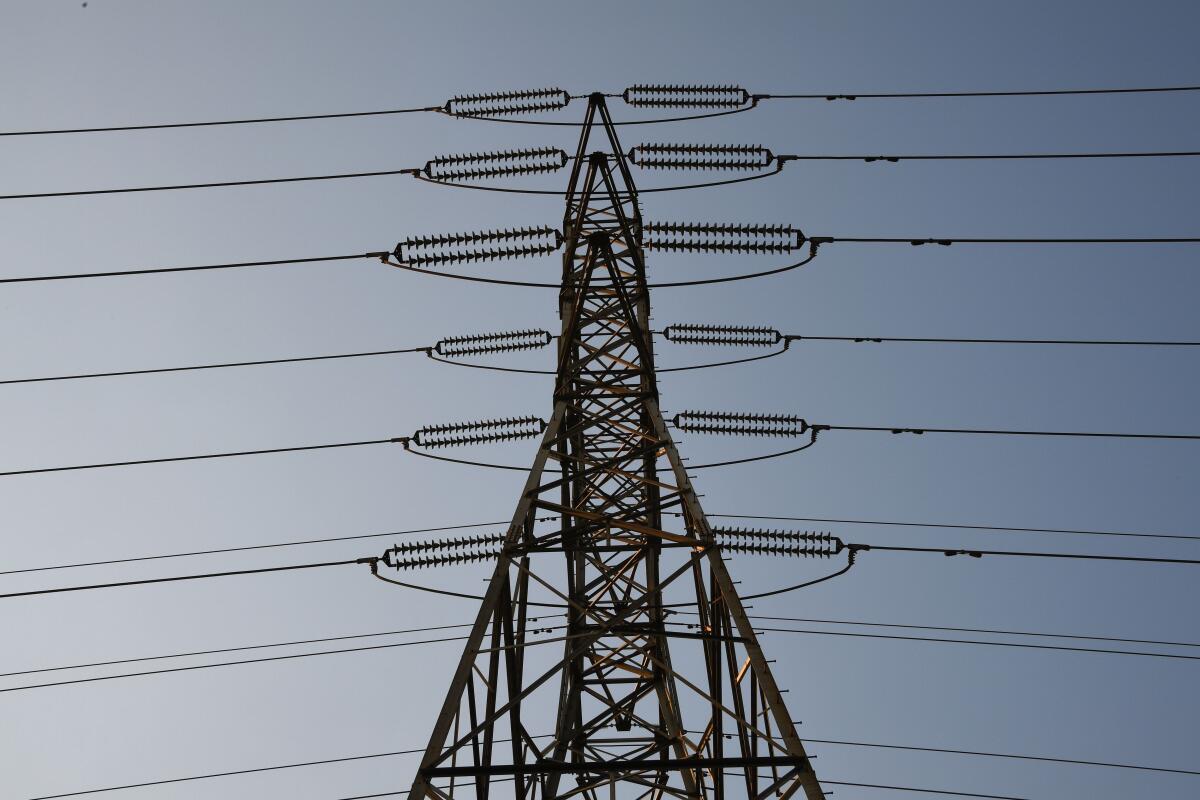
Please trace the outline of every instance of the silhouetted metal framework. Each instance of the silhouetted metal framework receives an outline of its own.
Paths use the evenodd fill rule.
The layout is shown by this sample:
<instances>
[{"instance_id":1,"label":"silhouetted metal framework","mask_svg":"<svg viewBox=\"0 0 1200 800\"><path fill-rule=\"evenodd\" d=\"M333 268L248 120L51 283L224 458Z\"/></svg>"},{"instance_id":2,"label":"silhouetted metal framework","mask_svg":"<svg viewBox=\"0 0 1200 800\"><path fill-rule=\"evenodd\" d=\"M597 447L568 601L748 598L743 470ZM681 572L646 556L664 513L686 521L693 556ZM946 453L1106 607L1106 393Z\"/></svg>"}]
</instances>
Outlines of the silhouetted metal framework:
<instances>
[{"instance_id":1,"label":"silhouetted metal framework","mask_svg":"<svg viewBox=\"0 0 1200 800\"><path fill-rule=\"evenodd\" d=\"M553 410L488 588L411 789L410 800L456 797L578 798L788 798L802 790L807 800L824 797L658 406L637 194L602 95L589 100L566 202L564 267L560 300L562 324ZM530 638L527 618L545 612L567 615L563 636ZM676 608L699 614L699 631L673 629L666 619ZM558 523L538 521L549 513L561 516Z\"/></svg>"}]
</instances>

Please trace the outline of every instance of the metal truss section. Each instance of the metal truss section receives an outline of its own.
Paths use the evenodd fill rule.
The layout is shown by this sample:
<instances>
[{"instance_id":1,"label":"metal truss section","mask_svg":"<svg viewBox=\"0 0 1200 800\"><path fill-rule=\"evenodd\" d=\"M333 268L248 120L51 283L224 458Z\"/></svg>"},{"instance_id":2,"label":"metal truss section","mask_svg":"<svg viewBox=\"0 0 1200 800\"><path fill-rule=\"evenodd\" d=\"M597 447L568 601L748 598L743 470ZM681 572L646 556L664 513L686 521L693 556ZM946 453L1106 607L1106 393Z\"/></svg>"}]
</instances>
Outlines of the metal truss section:
<instances>
[{"instance_id":1,"label":"metal truss section","mask_svg":"<svg viewBox=\"0 0 1200 800\"><path fill-rule=\"evenodd\" d=\"M789 798L801 791L807 800L824 797L658 406L638 197L603 97L595 94L589 101L566 199L559 349L554 405L488 588L411 789L410 800L517 798L522 800L660 798ZM670 620L677 610L699 614L696 630ZM551 635L530 635L557 615Z\"/></svg>"}]
</instances>

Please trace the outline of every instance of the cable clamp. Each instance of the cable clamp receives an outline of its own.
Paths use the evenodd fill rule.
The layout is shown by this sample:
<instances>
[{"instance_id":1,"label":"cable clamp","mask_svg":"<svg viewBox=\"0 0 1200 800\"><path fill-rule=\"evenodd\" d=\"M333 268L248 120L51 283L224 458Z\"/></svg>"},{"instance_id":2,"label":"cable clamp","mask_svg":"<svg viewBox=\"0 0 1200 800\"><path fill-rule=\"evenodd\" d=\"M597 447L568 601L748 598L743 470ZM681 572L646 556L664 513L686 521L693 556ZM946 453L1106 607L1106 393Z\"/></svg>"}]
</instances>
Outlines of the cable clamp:
<instances>
[{"instance_id":1,"label":"cable clamp","mask_svg":"<svg viewBox=\"0 0 1200 800\"><path fill-rule=\"evenodd\" d=\"M944 555L948 557L963 555L969 556L975 558L982 558L982 553L978 551L962 550L944 550Z\"/></svg>"}]
</instances>

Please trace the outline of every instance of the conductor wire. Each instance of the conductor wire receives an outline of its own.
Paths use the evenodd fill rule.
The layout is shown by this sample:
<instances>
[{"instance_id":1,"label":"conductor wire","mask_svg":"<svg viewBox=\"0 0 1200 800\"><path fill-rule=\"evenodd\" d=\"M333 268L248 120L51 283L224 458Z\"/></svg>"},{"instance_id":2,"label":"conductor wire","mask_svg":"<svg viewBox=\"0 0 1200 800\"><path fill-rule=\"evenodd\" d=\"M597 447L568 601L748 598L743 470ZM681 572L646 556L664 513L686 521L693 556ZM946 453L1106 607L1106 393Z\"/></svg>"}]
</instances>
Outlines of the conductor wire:
<instances>
[{"instance_id":1,"label":"conductor wire","mask_svg":"<svg viewBox=\"0 0 1200 800\"><path fill-rule=\"evenodd\" d=\"M362 564L372 565L375 561L375 557L348 560L281 566L156 578L107 583L32 590L0 594L0 600L21 597L134 586L223 577L239 576Z\"/></svg>"},{"instance_id":2,"label":"conductor wire","mask_svg":"<svg viewBox=\"0 0 1200 800\"><path fill-rule=\"evenodd\" d=\"M0 136L29 136L149 130L242 125L283 122L362 117L394 115L422 112L443 112L442 107L428 107L303 115L234 119L179 123L166 123L99 127L29 130L0 132Z\"/></svg>"}]
</instances>

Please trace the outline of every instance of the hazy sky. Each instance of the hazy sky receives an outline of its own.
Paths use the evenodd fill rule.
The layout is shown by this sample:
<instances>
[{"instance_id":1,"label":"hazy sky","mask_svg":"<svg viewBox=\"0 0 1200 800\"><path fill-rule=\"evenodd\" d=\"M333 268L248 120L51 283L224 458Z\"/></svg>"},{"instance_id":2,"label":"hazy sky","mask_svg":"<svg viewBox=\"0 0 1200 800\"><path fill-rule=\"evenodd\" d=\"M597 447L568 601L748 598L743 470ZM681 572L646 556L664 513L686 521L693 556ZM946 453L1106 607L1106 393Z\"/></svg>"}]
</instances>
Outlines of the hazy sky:
<instances>
[{"instance_id":1,"label":"hazy sky","mask_svg":"<svg viewBox=\"0 0 1200 800\"><path fill-rule=\"evenodd\" d=\"M438 105L454 94L556 85L578 94L644 82L735 82L754 92L868 92L1197 84L1199 7L1188 2L375 3L0 1L0 130L146 123ZM422 747L461 644L444 643L0 694L0 796L22 798L210 772ZM427 345L446 335L557 324L555 292L450 282L356 261L275 268L0 286L0 379ZM803 736L1196 768L1200 737L1194 661L771 633L763 639ZM2 569L508 519L524 476L415 461L395 446L0 479ZM947 248L833 246L805 270L766 280L654 293L655 322L759 323L807 335L1198 339L1196 246ZM393 437L430 423L549 411L549 378L444 367L415 356L0 387L0 470ZM1197 443L830 434L808 453L698 475L708 512L1197 534ZM663 375L663 407L787 411L827 423L1200 433L1197 352L1139 349L812 343L760 364ZM452 190L389 177L281 186L0 202L2 277L387 250L410 234L558 223L561 200ZM1148 161L790 165L780 177L727 189L643 195L647 219L793 223L814 236L1196 236L1198 163ZM470 621L472 603L409 593L347 568L0 601L0 672ZM838 581L757 604L758 614L1200 642L1193 567L891 555L876 553ZM440 154L548 144L571 148L573 130L496 124L420 114L310 123L0 139L0 194L405 168ZM726 119L620 130L626 148L644 141L760 143L782 153L919 153L1195 149L1200 97L1180 95L772 104ZM822 778L1044 798L1196 797L1197 777L813 745ZM407 788L416 759L398 757L117 792L96 797L327 800ZM367 556L392 544L383 539L0 577L0 591ZM1196 541L827 525L847 541L1200 557ZM653 280L766 269L777 258L650 258ZM824 565L741 557L731 567L744 583L773 587ZM681 450L696 461L764 452L771 442L682 436ZM556 257L485 266L489 274L556 281ZM686 365L729 353L661 344L659 366ZM526 464L535 445L524 441L463 454ZM3 687L131 670L109 668L0 678ZM424 577L475 592L483 569L462 569ZM877 790L835 787L836 798L886 796ZM546 368L547 352L502 362ZM638 170L643 189L672 177ZM559 188L565 173L534 183Z\"/></svg>"}]
</instances>

